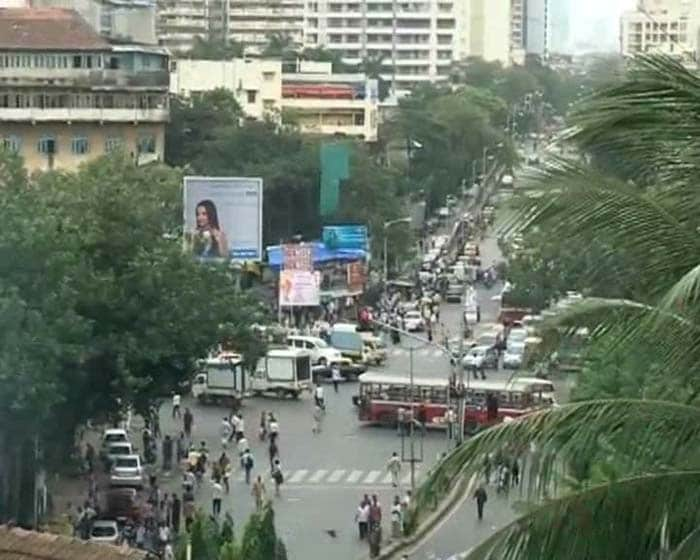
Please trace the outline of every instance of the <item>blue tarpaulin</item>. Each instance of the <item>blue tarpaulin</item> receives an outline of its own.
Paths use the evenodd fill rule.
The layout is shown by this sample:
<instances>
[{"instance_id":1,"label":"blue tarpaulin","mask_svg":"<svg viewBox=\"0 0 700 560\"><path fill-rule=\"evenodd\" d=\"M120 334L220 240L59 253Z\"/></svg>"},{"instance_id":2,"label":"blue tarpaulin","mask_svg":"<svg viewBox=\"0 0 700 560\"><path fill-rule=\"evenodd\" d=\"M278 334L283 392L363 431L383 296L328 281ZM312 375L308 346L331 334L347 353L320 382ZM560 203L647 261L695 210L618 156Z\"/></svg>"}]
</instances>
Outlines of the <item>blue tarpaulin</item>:
<instances>
[{"instance_id":1,"label":"blue tarpaulin","mask_svg":"<svg viewBox=\"0 0 700 560\"><path fill-rule=\"evenodd\" d=\"M329 248L323 243L319 241L311 242L313 254L313 263L315 267L333 261L343 261L348 262L366 259L367 253L365 250L357 249L333 249ZM268 258L269 267L278 269L282 267L284 255L283 246L270 246L266 247Z\"/></svg>"}]
</instances>

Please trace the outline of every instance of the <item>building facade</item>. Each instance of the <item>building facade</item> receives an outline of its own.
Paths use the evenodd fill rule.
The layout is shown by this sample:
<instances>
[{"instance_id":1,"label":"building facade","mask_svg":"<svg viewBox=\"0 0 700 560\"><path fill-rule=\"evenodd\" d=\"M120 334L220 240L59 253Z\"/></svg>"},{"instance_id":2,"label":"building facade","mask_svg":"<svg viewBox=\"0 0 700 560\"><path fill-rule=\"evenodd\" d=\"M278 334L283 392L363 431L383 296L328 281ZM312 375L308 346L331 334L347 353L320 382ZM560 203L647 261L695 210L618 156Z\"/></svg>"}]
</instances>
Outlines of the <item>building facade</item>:
<instances>
[{"instance_id":1,"label":"building facade","mask_svg":"<svg viewBox=\"0 0 700 560\"><path fill-rule=\"evenodd\" d=\"M548 57L550 49L550 19L549 8L550 0L525 0L525 9L524 46L526 54L540 56L543 60Z\"/></svg>"},{"instance_id":2,"label":"building facade","mask_svg":"<svg viewBox=\"0 0 700 560\"><path fill-rule=\"evenodd\" d=\"M246 116L254 119L271 118L278 118L282 108L282 64L280 60L253 59L252 58L220 61L179 59L171 63L170 86L170 93L186 97L220 88L225 89L233 93Z\"/></svg>"},{"instance_id":3,"label":"building facade","mask_svg":"<svg viewBox=\"0 0 700 560\"><path fill-rule=\"evenodd\" d=\"M137 45L113 46L97 33L75 11L55 8L0 9L0 142L3 147L21 155L28 170L74 169L80 164L115 150L122 150L142 163L163 159L165 125L169 117L168 92L168 54L160 48Z\"/></svg>"},{"instance_id":4,"label":"building facade","mask_svg":"<svg viewBox=\"0 0 700 560\"><path fill-rule=\"evenodd\" d=\"M226 26L229 38L242 43L247 46L254 47L260 52L273 36L289 40L291 45L298 46L303 45L304 11L304 0L227 0Z\"/></svg>"},{"instance_id":5,"label":"building facade","mask_svg":"<svg viewBox=\"0 0 700 560\"><path fill-rule=\"evenodd\" d=\"M470 0L463 2L462 21L461 27L463 35L467 35L468 39L462 41L462 45L466 43L467 48L460 53L462 59L468 56L480 57L487 61L498 61L505 65L509 65L511 58L511 0Z\"/></svg>"},{"instance_id":6,"label":"building facade","mask_svg":"<svg viewBox=\"0 0 700 560\"><path fill-rule=\"evenodd\" d=\"M459 58L458 9L461 5L460 0L415 0L404 2L385 0L311 0L307 5L304 20L304 43L311 48L320 46L340 54L347 63L360 65L367 58L380 66L382 78L394 84L394 90L405 91L417 84L445 80L449 77L452 63Z\"/></svg>"},{"instance_id":7,"label":"building facade","mask_svg":"<svg viewBox=\"0 0 700 560\"><path fill-rule=\"evenodd\" d=\"M522 65L525 61L525 40L526 0L511 0L510 38L510 55L512 63Z\"/></svg>"},{"instance_id":8,"label":"building facade","mask_svg":"<svg viewBox=\"0 0 700 560\"><path fill-rule=\"evenodd\" d=\"M550 42L549 51L554 54L571 54L572 50L571 23L572 0L550 0L549 13Z\"/></svg>"},{"instance_id":9,"label":"building facade","mask_svg":"<svg viewBox=\"0 0 700 560\"><path fill-rule=\"evenodd\" d=\"M159 44L169 49L176 54L190 51L198 37L204 39L217 35L222 38L226 22L224 9L226 5L226 0L157 0L157 32Z\"/></svg>"},{"instance_id":10,"label":"building facade","mask_svg":"<svg viewBox=\"0 0 700 560\"><path fill-rule=\"evenodd\" d=\"M700 28L700 18L696 2L689 0L640 0L636 9L623 13L620 22L620 51L625 56L633 56L639 53L664 53L688 62L697 61L698 39L698 32Z\"/></svg>"}]
</instances>

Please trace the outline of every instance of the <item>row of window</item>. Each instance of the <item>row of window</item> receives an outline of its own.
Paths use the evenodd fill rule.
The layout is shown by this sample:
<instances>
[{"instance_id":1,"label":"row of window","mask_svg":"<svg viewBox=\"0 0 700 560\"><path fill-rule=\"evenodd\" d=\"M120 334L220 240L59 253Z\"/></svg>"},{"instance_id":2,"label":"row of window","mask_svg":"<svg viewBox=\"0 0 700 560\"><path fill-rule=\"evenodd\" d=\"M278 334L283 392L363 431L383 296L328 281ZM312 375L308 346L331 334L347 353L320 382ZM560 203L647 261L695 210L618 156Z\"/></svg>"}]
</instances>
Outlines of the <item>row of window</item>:
<instances>
[{"instance_id":1,"label":"row of window","mask_svg":"<svg viewBox=\"0 0 700 560\"><path fill-rule=\"evenodd\" d=\"M97 68L102 68L103 63L103 59L102 55L91 55L77 54L73 55L57 54L2 54L0 57L0 68L80 68L84 69Z\"/></svg>"},{"instance_id":2,"label":"row of window","mask_svg":"<svg viewBox=\"0 0 700 560\"><path fill-rule=\"evenodd\" d=\"M37 151L42 154L54 154L58 152L58 143L57 138L53 135L43 135L37 143ZM156 140L153 135L145 134L139 137L136 144L137 153L148 154L152 154L156 153ZM78 155L84 155L89 153L90 147L89 139L85 136L81 135L76 135L71 140L71 153ZM0 146L4 149L15 153L19 153L22 147L22 141L20 137L16 135L9 135L4 137L0 137ZM105 153L109 153L125 147L124 140L120 137L109 137L105 139L104 148Z\"/></svg>"}]
</instances>

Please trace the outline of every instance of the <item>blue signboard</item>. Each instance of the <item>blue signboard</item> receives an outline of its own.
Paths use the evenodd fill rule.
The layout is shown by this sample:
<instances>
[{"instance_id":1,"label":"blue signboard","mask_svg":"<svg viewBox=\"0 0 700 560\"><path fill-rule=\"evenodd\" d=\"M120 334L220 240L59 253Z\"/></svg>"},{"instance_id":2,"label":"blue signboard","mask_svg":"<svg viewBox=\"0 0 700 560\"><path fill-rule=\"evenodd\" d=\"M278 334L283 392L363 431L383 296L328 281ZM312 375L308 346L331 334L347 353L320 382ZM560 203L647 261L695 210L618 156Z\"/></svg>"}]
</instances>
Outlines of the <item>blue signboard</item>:
<instances>
[{"instance_id":1,"label":"blue signboard","mask_svg":"<svg viewBox=\"0 0 700 560\"><path fill-rule=\"evenodd\" d=\"M334 249L357 249L366 250L368 242L367 226L358 225L340 225L338 226L324 226L322 234L322 239L327 248Z\"/></svg>"}]
</instances>

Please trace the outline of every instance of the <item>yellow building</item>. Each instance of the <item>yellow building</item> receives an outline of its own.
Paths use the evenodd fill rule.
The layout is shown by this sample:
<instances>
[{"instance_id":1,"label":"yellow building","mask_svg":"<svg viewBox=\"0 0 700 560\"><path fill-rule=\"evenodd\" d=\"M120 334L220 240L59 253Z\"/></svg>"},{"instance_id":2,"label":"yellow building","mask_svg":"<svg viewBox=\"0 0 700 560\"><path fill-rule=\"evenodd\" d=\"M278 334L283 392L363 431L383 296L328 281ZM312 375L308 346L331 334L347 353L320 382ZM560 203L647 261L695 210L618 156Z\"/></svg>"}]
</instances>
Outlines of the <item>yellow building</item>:
<instances>
[{"instance_id":1,"label":"yellow building","mask_svg":"<svg viewBox=\"0 0 700 560\"><path fill-rule=\"evenodd\" d=\"M100 36L75 11L53 8L0 9L0 145L23 156L28 170L73 169L85 162L117 149L130 153L139 164L163 158L165 126L169 118L168 93L168 54L162 48L137 45L112 45Z\"/></svg>"}]
</instances>

